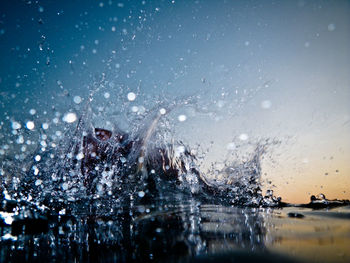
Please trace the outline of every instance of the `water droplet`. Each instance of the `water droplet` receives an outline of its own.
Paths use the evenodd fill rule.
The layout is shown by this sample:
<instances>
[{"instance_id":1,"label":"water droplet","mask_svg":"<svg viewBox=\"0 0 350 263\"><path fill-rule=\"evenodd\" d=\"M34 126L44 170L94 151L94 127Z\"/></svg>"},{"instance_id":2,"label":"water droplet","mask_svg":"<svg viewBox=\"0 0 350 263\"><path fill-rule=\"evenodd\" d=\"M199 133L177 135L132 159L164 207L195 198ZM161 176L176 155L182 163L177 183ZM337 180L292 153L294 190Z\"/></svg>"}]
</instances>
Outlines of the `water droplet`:
<instances>
[{"instance_id":1,"label":"water droplet","mask_svg":"<svg viewBox=\"0 0 350 263\"><path fill-rule=\"evenodd\" d=\"M30 130L33 130L35 127L35 125L33 121L28 121L26 124L26 128Z\"/></svg>"},{"instance_id":2,"label":"water droplet","mask_svg":"<svg viewBox=\"0 0 350 263\"><path fill-rule=\"evenodd\" d=\"M110 93L106 92L105 94L104 92L104 96L106 99L110 98Z\"/></svg>"},{"instance_id":3,"label":"water droplet","mask_svg":"<svg viewBox=\"0 0 350 263\"><path fill-rule=\"evenodd\" d=\"M38 186L42 183L42 180L38 179L35 181L35 185Z\"/></svg>"},{"instance_id":4,"label":"water droplet","mask_svg":"<svg viewBox=\"0 0 350 263\"><path fill-rule=\"evenodd\" d=\"M66 113L62 119L64 122L71 123L75 122L77 119L77 117L75 113L67 113L67 115Z\"/></svg>"},{"instance_id":5,"label":"water droplet","mask_svg":"<svg viewBox=\"0 0 350 263\"><path fill-rule=\"evenodd\" d=\"M43 129L46 130L50 127L49 126L48 123L43 123L42 126Z\"/></svg>"},{"instance_id":6,"label":"water droplet","mask_svg":"<svg viewBox=\"0 0 350 263\"><path fill-rule=\"evenodd\" d=\"M272 104L271 101L267 100L265 100L261 102L261 107L264 109L269 109L270 108Z\"/></svg>"},{"instance_id":7,"label":"water droplet","mask_svg":"<svg viewBox=\"0 0 350 263\"><path fill-rule=\"evenodd\" d=\"M74 103L79 104L82 102L82 98L79 96L75 96L73 99Z\"/></svg>"},{"instance_id":8,"label":"water droplet","mask_svg":"<svg viewBox=\"0 0 350 263\"><path fill-rule=\"evenodd\" d=\"M32 115L36 114L36 110L35 109L31 109L30 108L29 113Z\"/></svg>"},{"instance_id":9,"label":"water droplet","mask_svg":"<svg viewBox=\"0 0 350 263\"><path fill-rule=\"evenodd\" d=\"M19 122L13 121L11 127L12 125L12 129L17 130L21 128L21 124Z\"/></svg>"},{"instance_id":10,"label":"water droplet","mask_svg":"<svg viewBox=\"0 0 350 263\"><path fill-rule=\"evenodd\" d=\"M159 111L161 115L167 114L166 113L166 109L162 108L159 110Z\"/></svg>"},{"instance_id":11,"label":"water droplet","mask_svg":"<svg viewBox=\"0 0 350 263\"><path fill-rule=\"evenodd\" d=\"M34 159L35 159L35 161L39 162L41 160L41 156L40 155L36 155Z\"/></svg>"},{"instance_id":12,"label":"water droplet","mask_svg":"<svg viewBox=\"0 0 350 263\"><path fill-rule=\"evenodd\" d=\"M240 141L241 140L244 141L248 139L249 138L247 134L243 133L239 136Z\"/></svg>"},{"instance_id":13,"label":"water droplet","mask_svg":"<svg viewBox=\"0 0 350 263\"><path fill-rule=\"evenodd\" d=\"M65 215L66 213L66 209L63 209L59 211L60 216L61 215Z\"/></svg>"},{"instance_id":14,"label":"water droplet","mask_svg":"<svg viewBox=\"0 0 350 263\"><path fill-rule=\"evenodd\" d=\"M234 143L232 142L230 143L228 143L226 147L227 150L231 151L235 149L236 147Z\"/></svg>"},{"instance_id":15,"label":"water droplet","mask_svg":"<svg viewBox=\"0 0 350 263\"><path fill-rule=\"evenodd\" d=\"M3 220L4 220L5 224L10 225L11 225L14 220L13 215L12 217L12 213L3 212L2 211L0 215ZM3 236L2 238L4 238Z\"/></svg>"},{"instance_id":16,"label":"water droplet","mask_svg":"<svg viewBox=\"0 0 350 263\"><path fill-rule=\"evenodd\" d=\"M65 190L69 189L68 188L68 183L63 183L62 185L62 189Z\"/></svg>"},{"instance_id":17,"label":"water droplet","mask_svg":"<svg viewBox=\"0 0 350 263\"><path fill-rule=\"evenodd\" d=\"M20 144L24 143L24 138L21 134L16 141L19 145Z\"/></svg>"},{"instance_id":18,"label":"water droplet","mask_svg":"<svg viewBox=\"0 0 350 263\"><path fill-rule=\"evenodd\" d=\"M328 25L328 30L330 31L334 31L336 28L335 24L332 23Z\"/></svg>"},{"instance_id":19,"label":"water droplet","mask_svg":"<svg viewBox=\"0 0 350 263\"><path fill-rule=\"evenodd\" d=\"M134 101L136 98L136 94L132 92L129 92L127 95L128 100L130 101Z\"/></svg>"},{"instance_id":20,"label":"water droplet","mask_svg":"<svg viewBox=\"0 0 350 263\"><path fill-rule=\"evenodd\" d=\"M78 153L76 157L78 159L76 160L80 160L84 158L84 154L80 152L81 153Z\"/></svg>"},{"instance_id":21,"label":"water droplet","mask_svg":"<svg viewBox=\"0 0 350 263\"><path fill-rule=\"evenodd\" d=\"M38 175L39 173L39 169L35 166L32 167L34 175Z\"/></svg>"},{"instance_id":22,"label":"water droplet","mask_svg":"<svg viewBox=\"0 0 350 263\"><path fill-rule=\"evenodd\" d=\"M138 195L141 199L142 198L145 196L145 192L141 191L139 193L138 191Z\"/></svg>"},{"instance_id":23,"label":"water droplet","mask_svg":"<svg viewBox=\"0 0 350 263\"><path fill-rule=\"evenodd\" d=\"M142 106L139 106L138 113L140 114L144 114L146 110L146 108Z\"/></svg>"},{"instance_id":24,"label":"water droplet","mask_svg":"<svg viewBox=\"0 0 350 263\"><path fill-rule=\"evenodd\" d=\"M178 118L179 121L182 122L186 121L187 117L186 115L179 115Z\"/></svg>"}]
</instances>

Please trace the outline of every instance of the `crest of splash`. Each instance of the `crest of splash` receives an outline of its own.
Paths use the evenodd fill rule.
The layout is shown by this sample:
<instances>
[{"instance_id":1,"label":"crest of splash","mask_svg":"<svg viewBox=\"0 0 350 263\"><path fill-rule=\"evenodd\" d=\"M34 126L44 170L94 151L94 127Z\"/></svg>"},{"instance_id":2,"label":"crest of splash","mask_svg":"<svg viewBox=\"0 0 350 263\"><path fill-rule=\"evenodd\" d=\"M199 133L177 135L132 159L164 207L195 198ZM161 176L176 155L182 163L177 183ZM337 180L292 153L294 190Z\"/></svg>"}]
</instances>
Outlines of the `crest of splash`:
<instances>
[{"instance_id":1,"label":"crest of splash","mask_svg":"<svg viewBox=\"0 0 350 263\"><path fill-rule=\"evenodd\" d=\"M207 173L206 180L207 184L213 186L213 189L217 189L215 195L222 196L234 205L259 207L257 206L279 206L282 198L273 196L273 190L267 190L264 196L261 187L261 173L262 175L261 162L262 158L267 152L270 146L276 143L269 140L262 140L254 144L252 152L246 153L244 157L236 155L235 157L232 156L224 161L221 167L217 168L215 164L213 164Z\"/></svg>"}]
</instances>

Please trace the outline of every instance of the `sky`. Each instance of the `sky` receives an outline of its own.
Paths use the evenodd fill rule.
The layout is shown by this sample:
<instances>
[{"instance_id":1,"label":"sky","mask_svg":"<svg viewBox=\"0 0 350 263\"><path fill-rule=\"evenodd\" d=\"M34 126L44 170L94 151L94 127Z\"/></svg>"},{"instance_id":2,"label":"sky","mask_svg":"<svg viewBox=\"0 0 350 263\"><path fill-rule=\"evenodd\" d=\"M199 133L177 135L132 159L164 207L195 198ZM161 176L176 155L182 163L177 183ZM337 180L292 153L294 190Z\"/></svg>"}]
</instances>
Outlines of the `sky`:
<instances>
[{"instance_id":1,"label":"sky","mask_svg":"<svg viewBox=\"0 0 350 263\"><path fill-rule=\"evenodd\" d=\"M159 101L163 104L186 98L196 98L189 105L176 108L172 114L175 137L184 141L191 146L200 144L203 149L210 148L202 167L205 172L213 162L219 164L237 152L244 156L244 144L253 144L262 139L274 140L279 142L269 146L263 162L263 181L270 181L276 193L289 202L307 202L311 194L324 193L328 198L350 199L350 102L350 1L344 1L171 1L95 1L91 0L63 1L14 1L0 2L0 143L2 159L14 153L8 149L9 141L18 139L18 134L10 133L13 121L25 124L29 119L36 124L33 132L24 131L24 138L42 132L41 123L48 123L54 133L53 118L68 111L82 111L82 104L76 104L77 98L84 100L99 86L94 98L94 106L101 112L102 122L114 121L124 128L119 112L126 108L130 110L134 106L149 109ZM136 100L131 102L126 98L129 92L136 93ZM188 116L185 122L178 122L177 118L179 114Z\"/></svg>"}]
</instances>

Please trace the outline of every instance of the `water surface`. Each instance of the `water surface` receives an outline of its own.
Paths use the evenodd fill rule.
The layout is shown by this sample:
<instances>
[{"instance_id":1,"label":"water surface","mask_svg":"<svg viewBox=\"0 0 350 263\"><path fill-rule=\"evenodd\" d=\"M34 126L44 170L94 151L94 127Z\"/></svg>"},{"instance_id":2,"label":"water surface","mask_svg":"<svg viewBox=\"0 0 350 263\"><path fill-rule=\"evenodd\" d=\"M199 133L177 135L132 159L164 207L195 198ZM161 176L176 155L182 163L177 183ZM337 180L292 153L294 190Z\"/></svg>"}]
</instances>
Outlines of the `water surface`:
<instances>
[{"instance_id":1,"label":"water surface","mask_svg":"<svg viewBox=\"0 0 350 263\"><path fill-rule=\"evenodd\" d=\"M76 215L65 214L53 215L26 222L1 227L1 262L50 260L61 262L65 261L74 262L125 262L129 261L164 262L213 262L220 260L235 262L253 262L258 259L262 262L278 262L282 260L286 262L348 262L350 255L348 248L350 240L350 207L314 210L307 208L288 207L276 209L266 208L241 208L187 202L183 204L170 204L156 207L152 206L139 206L131 209L129 215L121 211L116 211L108 216L91 215L84 206ZM291 217L290 214L298 214L298 217Z\"/></svg>"}]
</instances>

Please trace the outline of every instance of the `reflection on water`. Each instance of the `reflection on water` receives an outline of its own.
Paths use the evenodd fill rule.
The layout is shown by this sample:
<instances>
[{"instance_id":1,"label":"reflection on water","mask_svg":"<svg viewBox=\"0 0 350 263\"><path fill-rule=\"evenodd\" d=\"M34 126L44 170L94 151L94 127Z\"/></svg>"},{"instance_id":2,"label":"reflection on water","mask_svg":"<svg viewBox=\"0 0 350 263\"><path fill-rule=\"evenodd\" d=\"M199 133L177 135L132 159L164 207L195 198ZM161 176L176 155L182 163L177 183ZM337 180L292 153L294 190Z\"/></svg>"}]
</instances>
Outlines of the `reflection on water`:
<instances>
[{"instance_id":1,"label":"reflection on water","mask_svg":"<svg viewBox=\"0 0 350 263\"><path fill-rule=\"evenodd\" d=\"M221 260L240 262L253 262L257 260L265 262L320 262L347 262L350 258L348 247L350 240L350 208L346 207L329 210L313 210L306 208L289 207L280 209L227 207L219 205L207 205L192 201L181 204L141 205L130 208L114 210L107 205L102 210L113 210L113 212L100 214L93 206L82 203L71 205L71 211L63 210L57 212L44 213L24 205L17 205L14 210L17 215L10 226L5 218L14 214L5 212L12 204L2 205L1 241L0 262L31 261L46 259L50 261L91 262L125 262L129 261L140 262L154 262L204 261L211 262ZM290 213L303 214L303 218L289 217Z\"/></svg>"},{"instance_id":2,"label":"reflection on water","mask_svg":"<svg viewBox=\"0 0 350 263\"><path fill-rule=\"evenodd\" d=\"M329 210L325 209L317 210L294 208L285 208L282 210L275 210L273 216L269 217L270 226L267 231L266 238L273 238L274 242L267 244L269 250L282 253L288 253L290 256L302 259L308 262L349 262L350 256L349 243L350 245L350 206L348 206ZM287 214L291 212L297 212L305 216L301 219L297 218L288 218Z\"/></svg>"}]
</instances>

